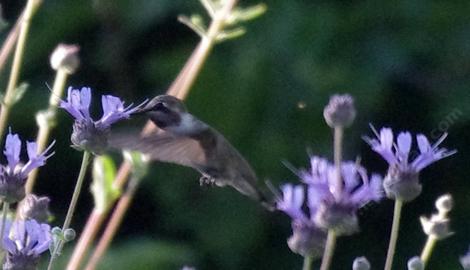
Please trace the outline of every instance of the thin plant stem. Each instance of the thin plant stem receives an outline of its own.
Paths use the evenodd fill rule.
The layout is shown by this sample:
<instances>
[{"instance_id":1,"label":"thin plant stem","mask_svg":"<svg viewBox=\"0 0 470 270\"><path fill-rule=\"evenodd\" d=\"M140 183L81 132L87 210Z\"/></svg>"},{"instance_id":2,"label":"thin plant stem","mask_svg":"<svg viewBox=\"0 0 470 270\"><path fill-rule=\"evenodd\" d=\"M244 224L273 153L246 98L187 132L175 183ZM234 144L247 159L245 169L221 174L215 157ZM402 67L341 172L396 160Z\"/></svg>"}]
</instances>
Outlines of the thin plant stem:
<instances>
[{"instance_id":1,"label":"thin plant stem","mask_svg":"<svg viewBox=\"0 0 470 270\"><path fill-rule=\"evenodd\" d=\"M9 210L9 203L5 202L3 202L2 214L2 218L0 232L0 239L3 239L5 231L5 226ZM3 249L3 242L2 240L0 245Z\"/></svg>"},{"instance_id":2,"label":"thin plant stem","mask_svg":"<svg viewBox=\"0 0 470 270\"><path fill-rule=\"evenodd\" d=\"M16 48L15 50L12 67L6 90L3 101L2 108L0 114L0 141L3 141L4 131L7 123L11 108L15 99L16 89L23 59L25 45L26 43L32 17L37 9L41 1L37 0L28 0L24 13L24 16L22 20Z\"/></svg>"},{"instance_id":3,"label":"thin plant stem","mask_svg":"<svg viewBox=\"0 0 470 270\"><path fill-rule=\"evenodd\" d=\"M209 28L208 33L206 38L203 38L194 51L177 77L168 90L167 94L172 95L182 100L184 100L188 94L193 84L208 56L216 40L217 35L223 28L226 19L237 2L237 0L227 0L224 6L213 19ZM115 186L120 189L126 184L131 170L131 165L125 160L121 165L115 180ZM142 131L143 135L156 129L155 125L149 120ZM115 208L113 215L119 215L116 212L122 211L122 216L128 209L120 208ZM84 238L84 246L86 247L85 242L92 243L94 236L87 239ZM102 223L96 223L91 226L97 226L96 230L98 230ZM67 268L70 270L78 268ZM79 260L76 265L80 264ZM81 259L85 256L81 255ZM106 213L102 213L104 216ZM84 252L86 248L83 248Z\"/></svg>"},{"instance_id":4,"label":"thin plant stem","mask_svg":"<svg viewBox=\"0 0 470 270\"><path fill-rule=\"evenodd\" d=\"M340 200L341 198L343 186L341 173L342 153L343 127L334 127L334 158L336 182L334 193L336 200ZM335 231L331 228L328 232L326 244L324 252L320 269L323 270L328 270L331 264L335 249L337 236Z\"/></svg>"},{"instance_id":5,"label":"thin plant stem","mask_svg":"<svg viewBox=\"0 0 470 270\"><path fill-rule=\"evenodd\" d=\"M91 155L91 153L87 151L84 151L83 154L82 162L74 191L72 197L66 217L62 228L62 232L65 232L69 227L71 223L73 216L78 200L80 193L84 180L87 168ZM60 239L52 252L48 267L47 269L50 270L52 269L53 263L57 257L60 253L63 245L63 243Z\"/></svg>"},{"instance_id":6,"label":"thin plant stem","mask_svg":"<svg viewBox=\"0 0 470 270\"><path fill-rule=\"evenodd\" d=\"M213 20L208 29L206 36L204 36L190 59L182 70L178 77L170 87L168 93L180 98L184 98L188 93L190 88L193 84L202 67L216 42L217 37L224 27L226 19L236 4L238 0L226 0L224 6L214 14Z\"/></svg>"},{"instance_id":7,"label":"thin plant stem","mask_svg":"<svg viewBox=\"0 0 470 270\"><path fill-rule=\"evenodd\" d=\"M311 270L311 267L313 260L311 256L305 256L304 259L302 270Z\"/></svg>"},{"instance_id":8,"label":"thin plant stem","mask_svg":"<svg viewBox=\"0 0 470 270\"><path fill-rule=\"evenodd\" d=\"M139 180L138 178L132 177L127 188L125 193L120 198L112 215L96 248L86 266L84 270L94 270L109 246L123 220L125 214L127 210L128 210L138 186Z\"/></svg>"},{"instance_id":9,"label":"thin plant stem","mask_svg":"<svg viewBox=\"0 0 470 270\"><path fill-rule=\"evenodd\" d=\"M392 269L393 259L396 247L396 243L398 238L400 221L401 213L401 208L402 210L403 203L401 200L397 199L396 201L395 199L394 212L392 226L391 232L385 265L384 270L390 270Z\"/></svg>"},{"instance_id":10,"label":"thin plant stem","mask_svg":"<svg viewBox=\"0 0 470 270\"><path fill-rule=\"evenodd\" d=\"M4 42L0 51L0 72L2 71L5 66L5 64L15 45L18 39L21 23L23 19L25 10L24 10L22 14L20 15L12 29L10 31L7 37Z\"/></svg>"},{"instance_id":11,"label":"thin plant stem","mask_svg":"<svg viewBox=\"0 0 470 270\"><path fill-rule=\"evenodd\" d=\"M423 262L424 266L426 266L428 262L434 248L437 241L437 238L433 235L432 234L428 236L427 240L420 256L421 261Z\"/></svg>"},{"instance_id":12,"label":"thin plant stem","mask_svg":"<svg viewBox=\"0 0 470 270\"><path fill-rule=\"evenodd\" d=\"M75 247L72 255L68 262L67 266L67 270L79 269L82 261L87 254L90 245L96 236L99 230L107 215L108 211L104 212L95 208L94 208L88 219L88 220L85 226Z\"/></svg>"},{"instance_id":13,"label":"thin plant stem","mask_svg":"<svg viewBox=\"0 0 470 270\"><path fill-rule=\"evenodd\" d=\"M55 124L55 120L58 106L59 102L64 90L68 75L68 73L65 69L59 68L57 71L52 90L49 100L49 104L48 109L44 112L44 118L46 118L39 121L38 122L39 129L37 137L37 152L40 153L44 150L47 144L50 132ZM26 192L27 194L32 192L38 172L38 169L34 169L29 175L27 180L26 187Z\"/></svg>"},{"instance_id":14,"label":"thin plant stem","mask_svg":"<svg viewBox=\"0 0 470 270\"><path fill-rule=\"evenodd\" d=\"M336 199L340 199L342 193L343 187L342 179L341 174L342 151L343 129L342 127L341 127L335 127L334 130L334 162L336 174L336 189L334 193L335 196L336 194Z\"/></svg>"},{"instance_id":15,"label":"thin plant stem","mask_svg":"<svg viewBox=\"0 0 470 270\"><path fill-rule=\"evenodd\" d=\"M326 244L325 249L323 256L321 265L320 270L328 270L330 267L334 253L335 248L336 244L336 238L337 238L336 234L333 229L332 231L331 228L328 232Z\"/></svg>"}]
</instances>

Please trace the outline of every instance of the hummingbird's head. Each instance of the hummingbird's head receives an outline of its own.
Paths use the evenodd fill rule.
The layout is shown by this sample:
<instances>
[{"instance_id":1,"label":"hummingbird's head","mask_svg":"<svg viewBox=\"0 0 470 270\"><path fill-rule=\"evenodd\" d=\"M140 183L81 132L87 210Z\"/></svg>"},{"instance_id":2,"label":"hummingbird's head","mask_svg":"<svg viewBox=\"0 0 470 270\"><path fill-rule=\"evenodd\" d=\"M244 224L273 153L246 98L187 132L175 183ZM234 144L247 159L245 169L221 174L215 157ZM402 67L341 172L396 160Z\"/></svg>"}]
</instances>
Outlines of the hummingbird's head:
<instances>
[{"instance_id":1,"label":"hummingbird's head","mask_svg":"<svg viewBox=\"0 0 470 270\"><path fill-rule=\"evenodd\" d=\"M162 128L179 125L181 121L182 115L186 114L187 110L185 106L182 101L175 97L168 95L159 95L146 104L147 105L133 114L144 114L148 116L159 128Z\"/></svg>"}]
</instances>

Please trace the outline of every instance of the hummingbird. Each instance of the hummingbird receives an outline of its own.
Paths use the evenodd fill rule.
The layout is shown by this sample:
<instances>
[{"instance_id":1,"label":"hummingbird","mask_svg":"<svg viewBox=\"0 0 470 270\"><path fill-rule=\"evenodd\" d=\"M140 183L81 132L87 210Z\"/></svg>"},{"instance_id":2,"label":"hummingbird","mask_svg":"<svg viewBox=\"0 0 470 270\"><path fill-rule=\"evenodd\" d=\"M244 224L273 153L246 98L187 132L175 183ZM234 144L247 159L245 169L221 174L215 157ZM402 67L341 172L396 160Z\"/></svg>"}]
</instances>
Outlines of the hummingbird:
<instances>
[{"instance_id":1,"label":"hummingbird","mask_svg":"<svg viewBox=\"0 0 470 270\"><path fill-rule=\"evenodd\" d=\"M257 186L257 178L252 168L244 158L225 138L222 134L190 113L182 101L171 95L159 95L148 102L145 106L133 113L133 115L144 115L161 130L145 135L137 135L133 138L111 140L110 145L123 149L139 151L146 155L152 160L173 163L193 168L201 173L200 185L230 186L241 193L258 201L268 209L273 210L272 202Z\"/></svg>"}]
</instances>

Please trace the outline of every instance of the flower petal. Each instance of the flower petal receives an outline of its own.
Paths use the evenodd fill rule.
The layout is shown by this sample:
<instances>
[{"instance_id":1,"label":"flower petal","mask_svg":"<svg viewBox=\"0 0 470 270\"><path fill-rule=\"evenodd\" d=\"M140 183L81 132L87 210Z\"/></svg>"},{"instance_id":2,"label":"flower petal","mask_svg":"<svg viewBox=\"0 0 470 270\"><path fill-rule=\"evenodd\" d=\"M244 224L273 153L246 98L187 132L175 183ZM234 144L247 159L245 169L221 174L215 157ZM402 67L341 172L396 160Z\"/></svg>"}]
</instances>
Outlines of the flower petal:
<instances>
[{"instance_id":1,"label":"flower petal","mask_svg":"<svg viewBox=\"0 0 470 270\"><path fill-rule=\"evenodd\" d=\"M12 134L11 131L10 131L6 138L4 154L7 159L8 165L8 166L13 174L14 171L16 166L19 162L20 161L19 157L21 149L21 140L20 140L18 135L16 134Z\"/></svg>"},{"instance_id":2,"label":"flower petal","mask_svg":"<svg viewBox=\"0 0 470 270\"><path fill-rule=\"evenodd\" d=\"M411 134L408 132L400 132L397 138L397 156L399 160L400 163L407 163L408 161L408 157L410 152L412 140Z\"/></svg>"}]
</instances>

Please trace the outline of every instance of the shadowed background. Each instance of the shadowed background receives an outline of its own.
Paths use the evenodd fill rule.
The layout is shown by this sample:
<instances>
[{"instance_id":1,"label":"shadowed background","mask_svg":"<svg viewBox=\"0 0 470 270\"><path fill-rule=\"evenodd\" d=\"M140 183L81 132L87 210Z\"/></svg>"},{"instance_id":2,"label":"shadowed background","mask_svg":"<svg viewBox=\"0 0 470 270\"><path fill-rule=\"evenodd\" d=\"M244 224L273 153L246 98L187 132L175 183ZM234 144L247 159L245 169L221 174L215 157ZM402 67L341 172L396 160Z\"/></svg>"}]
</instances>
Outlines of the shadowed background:
<instances>
[{"instance_id":1,"label":"shadowed background","mask_svg":"<svg viewBox=\"0 0 470 270\"><path fill-rule=\"evenodd\" d=\"M332 158L332 133L323 120L322 111L331 94L349 92L355 97L358 115L353 127L345 131L345 156L348 160L360 156L367 169L385 174L386 163L361 140L361 135L373 135L367 124L424 133L434 141L444 132L450 132L444 145L459 152L425 170L420 177L424 185L423 194L405 207L394 269L404 269L407 259L420 253L425 241L418 219L419 215L432 213L436 197L449 191L455 198L455 210L451 212L452 227L456 235L438 244L430 262L430 269L459 269L458 257L466 252L470 241L468 214L470 210L469 181L465 172L470 160L466 145L470 126L470 6L464 1L266 1L269 9L264 16L246 25L248 30L245 36L216 46L191 91L186 103L190 111L223 133L251 163L261 180L268 179L277 184L299 180L280 163L285 158L297 167L308 167L307 147L315 154ZM53 76L48 57L59 42L81 45L81 67L68 83L76 87L89 86L93 89L94 104L99 105L99 94L112 94L134 103L165 92L199 40L197 35L175 20L178 14L205 13L197 1L170 0L150 1L139 0L95 1L50 0L43 3L32 23L21 80L30 83L30 89L13 111L9 125L25 139L33 139L36 133L35 112L46 107L49 94L46 83L52 84ZM200 188L198 181L200 175L188 168L160 163L152 165L151 174L144 179L125 221L99 269L177 269L186 264L202 269L301 269L302 258L290 252L285 241L291 234L289 218L281 213L270 213L230 188ZM60 112L59 124L51 136L57 140L55 155L41 171L36 189L39 194L51 196L56 225L62 224L79 168L81 154L69 148L72 118ZM355 257L366 256L377 270L384 264L393 207L392 201L385 200L360 210L361 234L339 238L333 269L348 269ZM92 207L92 198L87 188L82 194L72 227L80 232ZM1 1L5 20L12 26L26 1ZM0 84L5 88L8 72L5 68L0 75ZM242 6L258 3L254 1L239 1ZM8 28L0 32L2 40L6 36ZM96 106L95 115L100 115L100 108Z\"/></svg>"}]
</instances>

